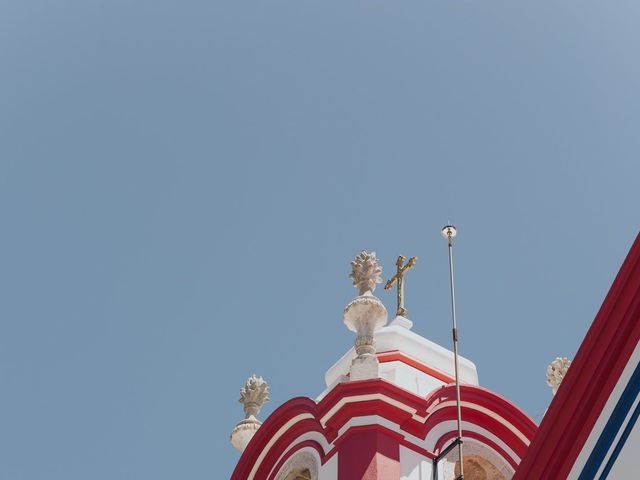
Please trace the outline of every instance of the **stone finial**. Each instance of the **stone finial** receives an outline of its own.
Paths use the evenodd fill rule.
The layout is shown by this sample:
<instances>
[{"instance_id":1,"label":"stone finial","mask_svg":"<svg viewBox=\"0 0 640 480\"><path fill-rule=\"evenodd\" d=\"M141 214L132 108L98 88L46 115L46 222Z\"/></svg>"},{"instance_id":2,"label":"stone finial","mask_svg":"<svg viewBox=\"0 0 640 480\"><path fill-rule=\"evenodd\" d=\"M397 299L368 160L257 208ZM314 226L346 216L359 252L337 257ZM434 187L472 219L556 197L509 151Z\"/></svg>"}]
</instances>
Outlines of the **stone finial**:
<instances>
[{"instance_id":1,"label":"stone finial","mask_svg":"<svg viewBox=\"0 0 640 480\"><path fill-rule=\"evenodd\" d=\"M352 270L350 276L353 280L353 285L359 290L359 295L345 307L343 318L345 325L351 330L357 333L355 348L357 355L352 364L350 375L351 380L357 380L378 377L378 363L375 353L374 332L386 324L387 320L387 312L381 301L373 295L377 283L381 283L382 270L374 252L363 251L351 262Z\"/></svg>"},{"instance_id":2,"label":"stone finial","mask_svg":"<svg viewBox=\"0 0 640 480\"><path fill-rule=\"evenodd\" d=\"M553 395L555 395L572 362L565 357L558 357L547 367L547 371L546 380L547 384L552 388Z\"/></svg>"},{"instance_id":3,"label":"stone finial","mask_svg":"<svg viewBox=\"0 0 640 480\"><path fill-rule=\"evenodd\" d=\"M269 401L269 387L262 377L257 377L254 373L246 382L244 387L240 391L240 397L239 402L244 405L245 418L258 415L263 405Z\"/></svg>"},{"instance_id":4,"label":"stone finial","mask_svg":"<svg viewBox=\"0 0 640 480\"><path fill-rule=\"evenodd\" d=\"M382 282L381 276L382 274L382 269L379 263L375 252L368 252L364 250L351 262L352 271L349 277L353 280L353 284L358 290L360 295L372 294L375 290L377 284Z\"/></svg>"},{"instance_id":5,"label":"stone finial","mask_svg":"<svg viewBox=\"0 0 640 480\"><path fill-rule=\"evenodd\" d=\"M239 402L244 405L245 419L239 422L233 430L230 437L230 441L234 447L242 452L245 448L262 423L256 417L265 403L269 401L269 387L262 377L257 377L254 373L246 382L244 386L240 391L240 397Z\"/></svg>"}]
</instances>

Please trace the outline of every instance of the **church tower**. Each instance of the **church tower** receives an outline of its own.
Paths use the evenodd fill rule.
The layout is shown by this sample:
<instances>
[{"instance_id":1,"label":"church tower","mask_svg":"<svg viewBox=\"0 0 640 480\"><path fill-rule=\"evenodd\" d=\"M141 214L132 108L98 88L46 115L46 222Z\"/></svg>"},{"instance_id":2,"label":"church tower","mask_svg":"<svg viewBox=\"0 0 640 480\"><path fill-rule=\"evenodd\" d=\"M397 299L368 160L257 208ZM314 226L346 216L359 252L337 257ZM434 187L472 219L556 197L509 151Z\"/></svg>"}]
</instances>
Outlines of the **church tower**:
<instances>
[{"instance_id":1,"label":"church tower","mask_svg":"<svg viewBox=\"0 0 640 480\"><path fill-rule=\"evenodd\" d=\"M389 324L386 307L373 293L380 282L382 271L375 254L364 251L352 263L351 279L359 294L345 308L343 318L345 325L356 334L355 344L325 374L326 389L315 399L297 397L281 405L261 424L257 417L260 407L268 397L268 388L263 380L253 376L240 393L246 416L232 432L231 441L242 453L231 480L450 480L460 477L458 414L460 410L464 477L468 480L511 479L537 431L537 425L520 409L504 398L480 386L475 365L466 358L458 358L459 398L456 389L453 352L415 333L404 309L402 286L404 273L415 264L416 259L398 258L396 275L388 282L386 288L398 287L397 313Z\"/></svg>"}]
</instances>

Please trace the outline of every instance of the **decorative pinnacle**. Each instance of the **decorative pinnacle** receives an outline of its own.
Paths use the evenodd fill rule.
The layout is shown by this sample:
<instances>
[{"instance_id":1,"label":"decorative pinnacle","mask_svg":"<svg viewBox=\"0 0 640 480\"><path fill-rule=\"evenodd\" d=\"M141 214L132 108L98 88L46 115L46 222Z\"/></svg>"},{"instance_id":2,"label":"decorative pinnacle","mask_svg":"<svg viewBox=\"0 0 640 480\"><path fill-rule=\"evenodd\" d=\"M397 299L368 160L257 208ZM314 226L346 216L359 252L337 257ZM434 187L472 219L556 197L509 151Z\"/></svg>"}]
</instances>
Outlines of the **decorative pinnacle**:
<instances>
[{"instance_id":1,"label":"decorative pinnacle","mask_svg":"<svg viewBox=\"0 0 640 480\"><path fill-rule=\"evenodd\" d=\"M552 389L553 395L555 395L572 362L565 357L557 357L547 368L547 372L546 379L547 383Z\"/></svg>"},{"instance_id":2,"label":"decorative pinnacle","mask_svg":"<svg viewBox=\"0 0 640 480\"><path fill-rule=\"evenodd\" d=\"M364 250L351 262L352 271L349 276L353 281L353 285L359 290L359 295L372 294L378 283L382 283L381 275L382 269L379 263L375 252L368 252Z\"/></svg>"},{"instance_id":3,"label":"decorative pinnacle","mask_svg":"<svg viewBox=\"0 0 640 480\"><path fill-rule=\"evenodd\" d=\"M245 418L258 415L263 405L269 401L269 387L262 377L257 377L254 373L246 382L244 387L240 391L240 397L239 402L244 405Z\"/></svg>"},{"instance_id":4,"label":"decorative pinnacle","mask_svg":"<svg viewBox=\"0 0 640 480\"><path fill-rule=\"evenodd\" d=\"M457 230L455 226L451 225L446 225L446 226L442 228L442 236L447 240L449 244L451 244L453 240L453 238L455 238L457 234Z\"/></svg>"}]
</instances>

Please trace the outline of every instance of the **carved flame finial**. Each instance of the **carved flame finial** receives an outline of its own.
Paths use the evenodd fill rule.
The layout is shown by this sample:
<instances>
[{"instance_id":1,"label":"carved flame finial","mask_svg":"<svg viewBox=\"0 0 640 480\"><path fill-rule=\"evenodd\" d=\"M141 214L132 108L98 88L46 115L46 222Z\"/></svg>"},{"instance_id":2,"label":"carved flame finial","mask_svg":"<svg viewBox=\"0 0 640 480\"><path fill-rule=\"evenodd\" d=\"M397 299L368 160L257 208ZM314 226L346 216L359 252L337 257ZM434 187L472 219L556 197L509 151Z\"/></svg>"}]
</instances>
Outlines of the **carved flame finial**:
<instances>
[{"instance_id":1,"label":"carved flame finial","mask_svg":"<svg viewBox=\"0 0 640 480\"><path fill-rule=\"evenodd\" d=\"M246 447L262 423L256 417L265 403L269 401L269 387L262 377L257 377L254 373L246 382L244 386L240 391L240 397L239 402L244 405L245 419L240 421L233 430L230 436L230 441L233 446L242 452Z\"/></svg>"},{"instance_id":2,"label":"carved flame finial","mask_svg":"<svg viewBox=\"0 0 640 480\"><path fill-rule=\"evenodd\" d=\"M258 415L263 405L269 401L269 387L262 377L257 377L254 373L246 382L244 386L240 391L240 397L239 402L244 405L245 418Z\"/></svg>"},{"instance_id":3,"label":"carved flame finial","mask_svg":"<svg viewBox=\"0 0 640 480\"><path fill-rule=\"evenodd\" d=\"M364 250L351 262L352 271L349 276L353 281L353 285L359 290L359 295L372 294L375 290L377 284L382 282L381 276L382 274L382 269L379 263L375 252L368 252Z\"/></svg>"},{"instance_id":4,"label":"carved flame finial","mask_svg":"<svg viewBox=\"0 0 640 480\"><path fill-rule=\"evenodd\" d=\"M547 383L552 389L553 395L555 395L572 362L565 357L557 357L547 368L547 372L546 379Z\"/></svg>"}]
</instances>

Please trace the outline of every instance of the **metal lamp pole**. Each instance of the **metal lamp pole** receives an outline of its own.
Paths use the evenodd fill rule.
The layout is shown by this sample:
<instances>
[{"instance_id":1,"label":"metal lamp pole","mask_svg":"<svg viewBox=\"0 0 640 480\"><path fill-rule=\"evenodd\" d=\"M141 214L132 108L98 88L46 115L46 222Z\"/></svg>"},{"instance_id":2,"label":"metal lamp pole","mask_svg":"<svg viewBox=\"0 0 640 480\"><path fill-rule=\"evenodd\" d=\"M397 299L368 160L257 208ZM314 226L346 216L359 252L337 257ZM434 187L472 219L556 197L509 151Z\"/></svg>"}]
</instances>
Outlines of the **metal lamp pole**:
<instances>
[{"instance_id":1,"label":"metal lamp pole","mask_svg":"<svg viewBox=\"0 0 640 480\"><path fill-rule=\"evenodd\" d=\"M442 228L442 236L447 240L448 244L449 271L450 283L452 319L453 329L452 329L454 357L455 375L456 399L457 416L458 442L460 468L458 480L464 480L464 466L462 446L461 403L458 358L458 339L456 319L455 289L454 282L453 259L453 239L458 234L454 225L448 225Z\"/></svg>"}]
</instances>

